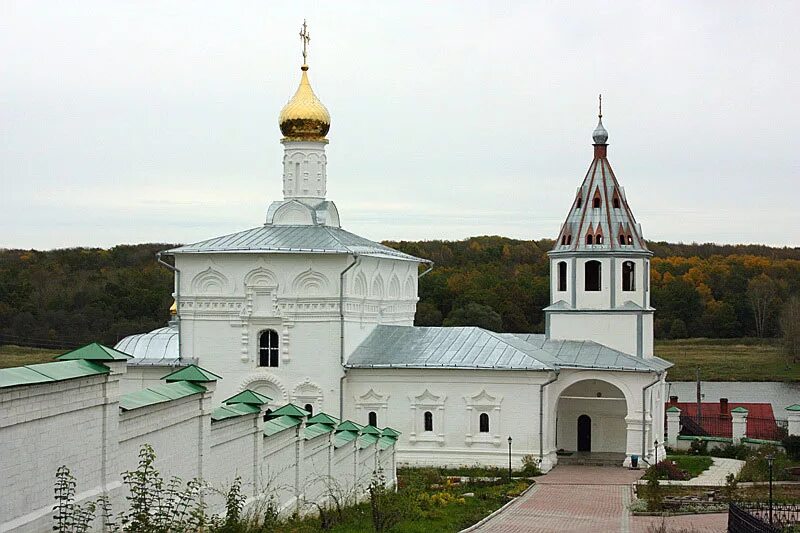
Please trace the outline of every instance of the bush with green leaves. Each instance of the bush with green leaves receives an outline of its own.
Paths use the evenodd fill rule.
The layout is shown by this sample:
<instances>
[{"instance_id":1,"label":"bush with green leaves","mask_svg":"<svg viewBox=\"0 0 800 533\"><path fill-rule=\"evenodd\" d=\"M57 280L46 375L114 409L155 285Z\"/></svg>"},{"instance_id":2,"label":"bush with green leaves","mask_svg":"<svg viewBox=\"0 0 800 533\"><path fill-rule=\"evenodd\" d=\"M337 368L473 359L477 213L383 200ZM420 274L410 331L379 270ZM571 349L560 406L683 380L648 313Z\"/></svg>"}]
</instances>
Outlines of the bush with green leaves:
<instances>
[{"instance_id":1,"label":"bush with green leaves","mask_svg":"<svg viewBox=\"0 0 800 533\"><path fill-rule=\"evenodd\" d=\"M691 455L708 455L708 442L705 440L697 438L691 442L688 454Z\"/></svg>"},{"instance_id":2,"label":"bush with green leaves","mask_svg":"<svg viewBox=\"0 0 800 533\"><path fill-rule=\"evenodd\" d=\"M782 440L782 444L786 452L789 457L796 461L800 460L800 436L796 435L790 435L792 436L787 436Z\"/></svg>"},{"instance_id":3,"label":"bush with green leaves","mask_svg":"<svg viewBox=\"0 0 800 533\"><path fill-rule=\"evenodd\" d=\"M540 468L540 463L538 458L531 454L527 454L522 457L522 463L521 474L524 476L530 477L542 475L542 472Z\"/></svg>"}]
</instances>

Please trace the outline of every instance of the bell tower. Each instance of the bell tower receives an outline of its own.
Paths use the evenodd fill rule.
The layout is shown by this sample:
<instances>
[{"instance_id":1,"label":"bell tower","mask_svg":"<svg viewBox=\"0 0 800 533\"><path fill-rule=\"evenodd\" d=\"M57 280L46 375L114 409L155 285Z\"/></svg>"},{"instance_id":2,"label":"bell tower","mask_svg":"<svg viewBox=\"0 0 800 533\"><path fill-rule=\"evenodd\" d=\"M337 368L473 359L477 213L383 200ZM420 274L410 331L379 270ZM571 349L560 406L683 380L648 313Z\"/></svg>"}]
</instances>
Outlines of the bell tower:
<instances>
[{"instance_id":1,"label":"bell tower","mask_svg":"<svg viewBox=\"0 0 800 533\"><path fill-rule=\"evenodd\" d=\"M602 122L602 100L600 100L599 122L593 133L594 158L573 202L553 248L549 253L551 272L551 304L545 309L547 337L552 339L591 340L631 355L650 358L653 354L653 309L650 305L649 274L651 253L629 206L624 189L620 186L607 158L608 134Z\"/></svg>"}]
</instances>

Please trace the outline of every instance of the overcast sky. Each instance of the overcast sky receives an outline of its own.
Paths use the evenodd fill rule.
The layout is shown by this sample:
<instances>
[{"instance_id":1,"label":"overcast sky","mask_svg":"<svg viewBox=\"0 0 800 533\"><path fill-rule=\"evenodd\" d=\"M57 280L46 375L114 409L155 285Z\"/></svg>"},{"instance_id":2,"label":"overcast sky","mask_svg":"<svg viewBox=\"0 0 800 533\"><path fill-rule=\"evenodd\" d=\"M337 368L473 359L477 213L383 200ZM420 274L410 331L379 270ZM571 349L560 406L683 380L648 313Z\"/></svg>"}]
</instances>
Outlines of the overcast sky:
<instances>
[{"instance_id":1,"label":"overcast sky","mask_svg":"<svg viewBox=\"0 0 800 533\"><path fill-rule=\"evenodd\" d=\"M297 87L301 60L298 30L305 16L311 33L310 82L333 116L328 149L328 197L337 203L346 229L373 239L457 239L490 233L525 239L555 237L592 158L591 133L596 123L597 94L602 91L611 162L647 239L800 246L797 188L800 183L800 58L800 2L572 2L568 3L446 2L165 2L120 1L40 2L0 2L0 247L46 248L145 242L192 242L261 225L269 202L282 197L278 113Z\"/></svg>"}]
</instances>

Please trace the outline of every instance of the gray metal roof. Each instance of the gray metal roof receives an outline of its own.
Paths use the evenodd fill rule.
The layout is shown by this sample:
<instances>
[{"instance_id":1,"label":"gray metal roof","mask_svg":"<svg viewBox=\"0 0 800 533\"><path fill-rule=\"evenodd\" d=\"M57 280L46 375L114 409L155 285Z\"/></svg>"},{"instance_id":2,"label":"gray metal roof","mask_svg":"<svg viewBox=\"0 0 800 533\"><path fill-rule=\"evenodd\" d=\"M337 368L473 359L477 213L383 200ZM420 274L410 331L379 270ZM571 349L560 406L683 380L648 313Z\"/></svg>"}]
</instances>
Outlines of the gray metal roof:
<instances>
[{"instance_id":1,"label":"gray metal roof","mask_svg":"<svg viewBox=\"0 0 800 533\"><path fill-rule=\"evenodd\" d=\"M476 327L424 327L380 325L354 350L346 365L353 368L445 368L547 370L553 367L532 357L521 348L525 343L518 339L505 339L496 333Z\"/></svg>"},{"instance_id":2,"label":"gray metal roof","mask_svg":"<svg viewBox=\"0 0 800 533\"><path fill-rule=\"evenodd\" d=\"M169 254L194 253L216 253L220 252L233 253L314 253L337 254L354 254L421 262L429 262L401 252L346 231L341 228L317 225L265 225L259 227L171 249L165 252Z\"/></svg>"},{"instance_id":3,"label":"gray metal roof","mask_svg":"<svg viewBox=\"0 0 800 533\"><path fill-rule=\"evenodd\" d=\"M459 369L540 370L553 370L563 368L584 368L646 372L667 370L672 364L658 357L644 359L623 353L592 341L577 341L547 340L544 335L530 334L500 334L476 327L423 327L379 325L353 352L345 366L352 368L436 368Z\"/></svg>"},{"instance_id":4,"label":"gray metal roof","mask_svg":"<svg viewBox=\"0 0 800 533\"><path fill-rule=\"evenodd\" d=\"M551 354L556 360L556 365L560 368L584 368L635 371L653 371L660 372L671 367L672 363L658 357L642 358L627 354L592 341L564 340L547 339L545 335L539 334L514 334L519 338L529 344Z\"/></svg>"},{"instance_id":5,"label":"gray metal roof","mask_svg":"<svg viewBox=\"0 0 800 533\"><path fill-rule=\"evenodd\" d=\"M177 323L171 322L168 326L144 333L127 336L118 342L113 348L133 356L128 362L129 365L136 365L173 366L180 363L178 327Z\"/></svg>"}]
</instances>

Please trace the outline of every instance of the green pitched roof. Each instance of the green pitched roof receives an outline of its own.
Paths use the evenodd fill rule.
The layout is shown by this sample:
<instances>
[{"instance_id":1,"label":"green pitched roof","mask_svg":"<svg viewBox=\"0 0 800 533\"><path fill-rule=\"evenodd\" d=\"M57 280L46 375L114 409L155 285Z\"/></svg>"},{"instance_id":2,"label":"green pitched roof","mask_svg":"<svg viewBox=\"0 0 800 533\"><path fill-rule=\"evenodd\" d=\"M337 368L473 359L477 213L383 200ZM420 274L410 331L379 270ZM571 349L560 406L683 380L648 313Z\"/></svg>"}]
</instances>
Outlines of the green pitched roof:
<instances>
[{"instance_id":1,"label":"green pitched roof","mask_svg":"<svg viewBox=\"0 0 800 533\"><path fill-rule=\"evenodd\" d=\"M238 404L261 405L268 404L272 399L257 392L247 389L246 389L241 392L223 401L226 404Z\"/></svg>"},{"instance_id":2,"label":"green pitched roof","mask_svg":"<svg viewBox=\"0 0 800 533\"><path fill-rule=\"evenodd\" d=\"M361 431L364 434L381 435L381 431L377 428L376 427L371 425L367 425L362 428Z\"/></svg>"},{"instance_id":3,"label":"green pitched roof","mask_svg":"<svg viewBox=\"0 0 800 533\"><path fill-rule=\"evenodd\" d=\"M293 404L289 403L270 413L269 416L271 418L276 418L282 416L288 416L298 418L302 418L307 416L311 413L301 408L300 408Z\"/></svg>"},{"instance_id":4,"label":"green pitched roof","mask_svg":"<svg viewBox=\"0 0 800 533\"><path fill-rule=\"evenodd\" d=\"M384 436L378 440L378 447L380 450L384 450L393 446L394 446L396 441L394 437Z\"/></svg>"},{"instance_id":5,"label":"green pitched roof","mask_svg":"<svg viewBox=\"0 0 800 533\"><path fill-rule=\"evenodd\" d=\"M58 381L109 373L110 369L103 365L89 361L81 360L71 360L0 369L0 388Z\"/></svg>"},{"instance_id":6,"label":"green pitched roof","mask_svg":"<svg viewBox=\"0 0 800 533\"><path fill-rule=\"evenodd\" d=\"M786 410L793 411L800 411L800 404L795 404L786 408Z\"/></svg>"},{"instance_id":7,"label":"green pitched roof","mask_svg":"<svg viewBox=\"0 0 800 533\"><path fill-rule=\"evenodd\" d=\"M359 437L358 442L359 449L365 448L373 444L378 441L380 437L374 434L369 433L367 434L363 434Z\"/></svg>"},{"instance_id":8,"label":"green pitched roof","mask_svg":"<svg viewBox=\"0 0 800 533\"><path fill-rule=\"evenodd\" d=\"M394 437L399 437L400 433L392 428L387 426L387 427L382 429L381 431L381 435L383 436Z\"/></svg>"},{"instance_id":9,"label":"green pitched roof","mask_svg":"<svg viewBox=\"0 0 800 533\"><path fill-rule=\"evenodd\" d=\"M348 443L353 441L358 438L358 433L351 431L340 431L336 433L333 442L336 449Z\"/></svg>"},{"instance_id":10,"label":"green pitched roof","mask_svg":"<svg viewBox=\"0 0 800 533\"><path fill-rule=\"evenodd\" d=\"M740 406L731 410L732 413L746 413L750 412L745 408Z\"/></svg>"},{"instance_id":11,"label":"green pitched roof","mask_svg":"<svg viewBox=\"0 0 800 533\"><path fill-rule=\"evenodd\" d=\"M339 422L337 419L323 412L322 412L315 415L307 420L307 424L323 424L336 426Z\"/></svg>"},{"instance_id":12,"label":"green pitched roof","mask_svg":"<svg viewBox=\"0 0 800 533\"><path fill-rule=\"evenodd\" d=\"M318 423L306 427L304 433L304 439L308 440L324 434L327 434L333 431L333 427L327 424Z\"/></svg>"},{"instance_id":13,"label":"green pitched roof","mask_svg":"<svg viewBox=\"0 0 800 533\"><path fill-rule=\"evenodd\" d=\"M264 423L263 429L265 436L271 436L287 429L297 426L301 424L301 420L290 416L279 416L279 417L271 419Z\"/></svg>"},{"instance_id":14,"label":"green pitched roof","mask_svg":"<svg viewBox=\"0 0 800 533\"><path fill-rule=\"evenodd\" d=\"M680 412L680 409L677 407L675 406L671 406L673 407L669 407L666 411L668 413L676 412Z\"/></svg>"},{"instance_id":15,"label":"green pitched roof","mask_svg":"<svg viewBox=\"0 0 800 533\"><path fill-rule=\"evenodd\" d=\"M211 417L212 421L217 421L241 416L249 414L253 414L260 413L260 407L253 405L243 403L239 404L236 404L221 406L215 409L212 413Z\"/></svg>"},{"instance_id":16,"label":"green pitched roof","mask_svg":"<svg viewBox=\"0 0 800 533\"><path fill-rule=\"evenodd\" d=\"M203 386L193 383L185 381L156 385L121 396L119 403L121 409L126 410L130 410L186 397L203 392L206 390Z\"/></svg>"},{"instance_id":17,"label":"green pitched roof","mask_svg":"<svg viewBox=\"0 0 800 533\"><path fill-rule=\"evenodd\" d=\"M349 420L347 420L340 423L336 428L337 431L347 431L360 432L363 427Z\"/></svg>"},{"instance_id":18,"label":"green pitched roof","mask_svg":"<svg viewBox=\"0 0 800 533\"><path fill-rule=\"evenodd\" d=\"M161 378L169 382L181 381L198 382L196 383L212 382L223 378L215 374L198 366L191 364L191 365L175 371Z\"/></svg>"},{"instance_id":19,"label":"green pitched roof","mask_svg":"<svg viewBox=\"0 0 800 533\"><path fill-rule=\"evenodd\" d=\"M95 342L57 356L55 359L62 361L71 360L106 361L126 361L133 356Z\"/></svg>"}]
</instances>

